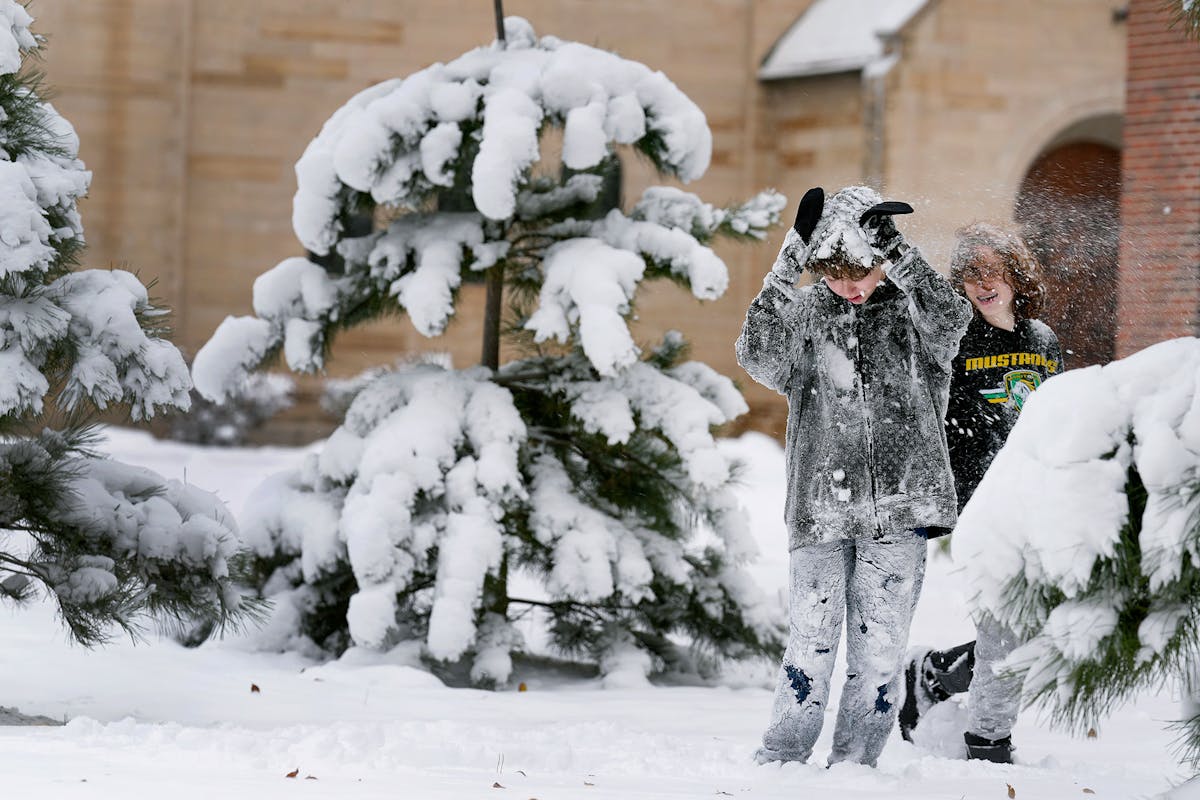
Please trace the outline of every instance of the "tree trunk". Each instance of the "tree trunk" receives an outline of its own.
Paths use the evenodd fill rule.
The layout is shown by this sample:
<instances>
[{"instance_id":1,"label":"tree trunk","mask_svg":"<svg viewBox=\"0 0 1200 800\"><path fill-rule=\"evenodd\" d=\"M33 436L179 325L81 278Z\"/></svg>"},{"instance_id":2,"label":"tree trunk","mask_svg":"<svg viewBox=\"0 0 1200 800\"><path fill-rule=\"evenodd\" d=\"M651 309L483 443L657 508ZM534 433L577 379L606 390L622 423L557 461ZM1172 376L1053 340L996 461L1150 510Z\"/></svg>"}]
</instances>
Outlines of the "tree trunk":
<instances>
[{"instance_id":1,"label":"tree trunk","mask_svg":"<svg viewBox=\"0 0 1200 800\"><path fill-rule=\"evenodd\" d=\"M482 365L494 371L499 365L500 324L501 320L504 274L504 263L499 263L488 269L486 276L486 301L483 328L481 361Z\"/></svg>"},{"instance_id":2,"label":"tree trunk","mask_svg":"<svg viewBox=\"0 0 1200 800\"><path fill-rule=\"evenodd\" d=\"M508 556L504 555L497 576L485 575L483 584L482 599L483 610L502 616L507 619L507 608L510 601L507 590Z\"/></svg>"},{"instance_id":3,"label":"tree trunk","mask_svg":"<svg viewBox=\"0 0 1200 800\"><path fill-rule=\"evenodd\" d=\"M486 292L485 315L483 329L481 361L482 365L494 371L499 367L499 358L500 323L503 291L503 264L499 263L488 269L486 277ZM506 47L503 6L502 0L494 0L494 10L498 41L502 49Z\"/></svg>"},{"instance_id":4,"label":"tree trunk","mask_svg":"<svg viewBox=\"0 0 1200 800\"><path fill-rule=\"evenodd\" d=\"M506 44L506 40L504 28L504 18L502 0L494 0L494 9L496 21L497 33L497 38L503 48Z\"/></svg>"}]
</instances>

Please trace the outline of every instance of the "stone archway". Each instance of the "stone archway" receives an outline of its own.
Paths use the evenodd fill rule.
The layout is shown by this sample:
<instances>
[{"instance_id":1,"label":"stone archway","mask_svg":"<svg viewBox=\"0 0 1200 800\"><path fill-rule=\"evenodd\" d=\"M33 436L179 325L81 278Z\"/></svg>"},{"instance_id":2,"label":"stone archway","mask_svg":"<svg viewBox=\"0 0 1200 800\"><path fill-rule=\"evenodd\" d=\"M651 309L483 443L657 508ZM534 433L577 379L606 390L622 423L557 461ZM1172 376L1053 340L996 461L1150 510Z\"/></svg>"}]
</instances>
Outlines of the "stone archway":
<instances>
[{"instance_id":1,"label":"stone archway","mask_svg":"<svg viewBox=\"0 0 1200 800\"><path fill-rule=\"evenodd\" d=\"M1042 263L1046 274L1047 303L1040 317L1058 333L1068 368L1108 362L1114 357L1117 321L1119 212L1120 204L1120 148L1111 144L1094 141L1063 141L1061 136L1030 166L1019 191L1014 215L1026 239Z\"/></svg>"}]
</instances>

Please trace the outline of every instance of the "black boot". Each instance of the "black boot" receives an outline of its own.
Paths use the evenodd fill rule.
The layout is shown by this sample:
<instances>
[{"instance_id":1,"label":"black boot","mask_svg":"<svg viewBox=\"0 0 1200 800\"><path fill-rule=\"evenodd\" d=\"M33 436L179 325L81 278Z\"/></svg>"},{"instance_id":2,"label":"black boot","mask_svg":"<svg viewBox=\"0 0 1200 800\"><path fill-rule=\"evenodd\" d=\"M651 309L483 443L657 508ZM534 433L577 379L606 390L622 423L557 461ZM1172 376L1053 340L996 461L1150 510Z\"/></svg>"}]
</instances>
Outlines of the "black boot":
<instances>
[{"instance_id":1,"label":"black boot","mask_svg":"<svg viewBox=\"0 0 1200 800\"><path fill-rule=\"evenodd\" d=\"M930 651L926 650L909 651L911 657L907 662L905 668L905 699L898 713L897 718L902 736L906 741L912 741L912 734L919 722L921 715L935 704L949 698L950 694L938 682L926 665Z\"/></svg>"},{"instance_id":2,"label":"black boot","mask_svg":"<svg viewBox=\"0 0 1200 800\"><path fill-rule=\"evenodd\" d=\"M968 691L973 676L975 660L975 641L971 641L950 649L930 652L924 665L927 681L935 683L943 688L949 695Z\"/></svg>"},{"instance_id":3,"label":"black boot","mask_svg":"<svg viewBox=\"0 0 1200 800\"><path fill-rule=\"evenodd\" d=\"M1013 748L1010 736L995 740L989 739L967 732L964 736L968 759L984 760L995 763L1011 764Z\"/></svg>"}]
</instances>

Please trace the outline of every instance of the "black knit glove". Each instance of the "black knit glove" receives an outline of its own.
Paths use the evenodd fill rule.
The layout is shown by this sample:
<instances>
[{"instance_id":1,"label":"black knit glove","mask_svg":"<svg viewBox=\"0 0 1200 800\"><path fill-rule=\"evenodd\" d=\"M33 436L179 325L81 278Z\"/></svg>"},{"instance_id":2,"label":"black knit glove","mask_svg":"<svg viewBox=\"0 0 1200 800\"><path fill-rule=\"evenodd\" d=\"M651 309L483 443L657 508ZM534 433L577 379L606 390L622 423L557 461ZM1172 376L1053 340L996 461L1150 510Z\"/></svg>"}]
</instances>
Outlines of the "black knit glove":
<instances>
[{"instance_id":1,"label":"black knit glove","mask_svg":"<svg viewBox=\"0 0 1200 800\"><path fill-rule=\"evenodd\" d=\"M771 271L772 276L788 287L792 287L797 281L810 255L810 239L822 212L824 201L824 190L820 187L814 187L807 191L798 205L796 217L792 229L786 233L784 242Z\"/></svg>"}]
</instances>

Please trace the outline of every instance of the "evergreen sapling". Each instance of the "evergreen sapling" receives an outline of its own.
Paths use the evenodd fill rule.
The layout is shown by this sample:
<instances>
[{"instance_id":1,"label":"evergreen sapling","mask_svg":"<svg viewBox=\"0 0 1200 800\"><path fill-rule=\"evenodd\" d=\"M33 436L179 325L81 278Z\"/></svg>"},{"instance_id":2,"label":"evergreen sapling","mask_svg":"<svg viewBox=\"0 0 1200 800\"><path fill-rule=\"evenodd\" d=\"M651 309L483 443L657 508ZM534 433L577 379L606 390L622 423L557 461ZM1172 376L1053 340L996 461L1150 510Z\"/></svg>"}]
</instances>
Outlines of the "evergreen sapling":
<instances>
[{"instance_id":1,"label":"evergreen sapling","mask_svg":"<svg viewBox=\"0 0 1200 800\"><path fill-rule=\"evenodd\" d=\"M660 173L691 181L708 169L712 137L700 110L662 74L593 47L535 35L527 21L509 17L506 40L363 91L331 117L298 162L293 227L310 257L286 259L254 283L254 317L228 318L197 356L192 373L201 393L218 400L279 351L294 371L320 371L335 332L384 314L404 313L421 334L434 338L446 329L464 280L485 274L502 283L507 304L505 338L524 356L490 369L417 363L385 371L357 390L340 427L297 471L272 477L249 503L243 522L262 592L278 601L272 628L280 644L337 653L352 644L380 648L418 638L435 662L465 661L476 684L503 685L523 644L518 622L536 611L554 648L598 662L610 682L643 681L651 669L690 660L777 652L780 624L740 565L754 550L730 488L737 469L717 448L711 430L747 409L733 383L702 363L687 360L684 339L674 332L652 349L638 346L628 326L641 282L667 278L702 300L718 299L728 286L727 267L709 246L718 235L758 241L777 220L785 198L767 191L741 205L720 209L678 189L652 185L627 212L619 201L619 145L647 156ZM562 170L540 163L543 134L561 129Z\"/></svg>"}]
</instances>

